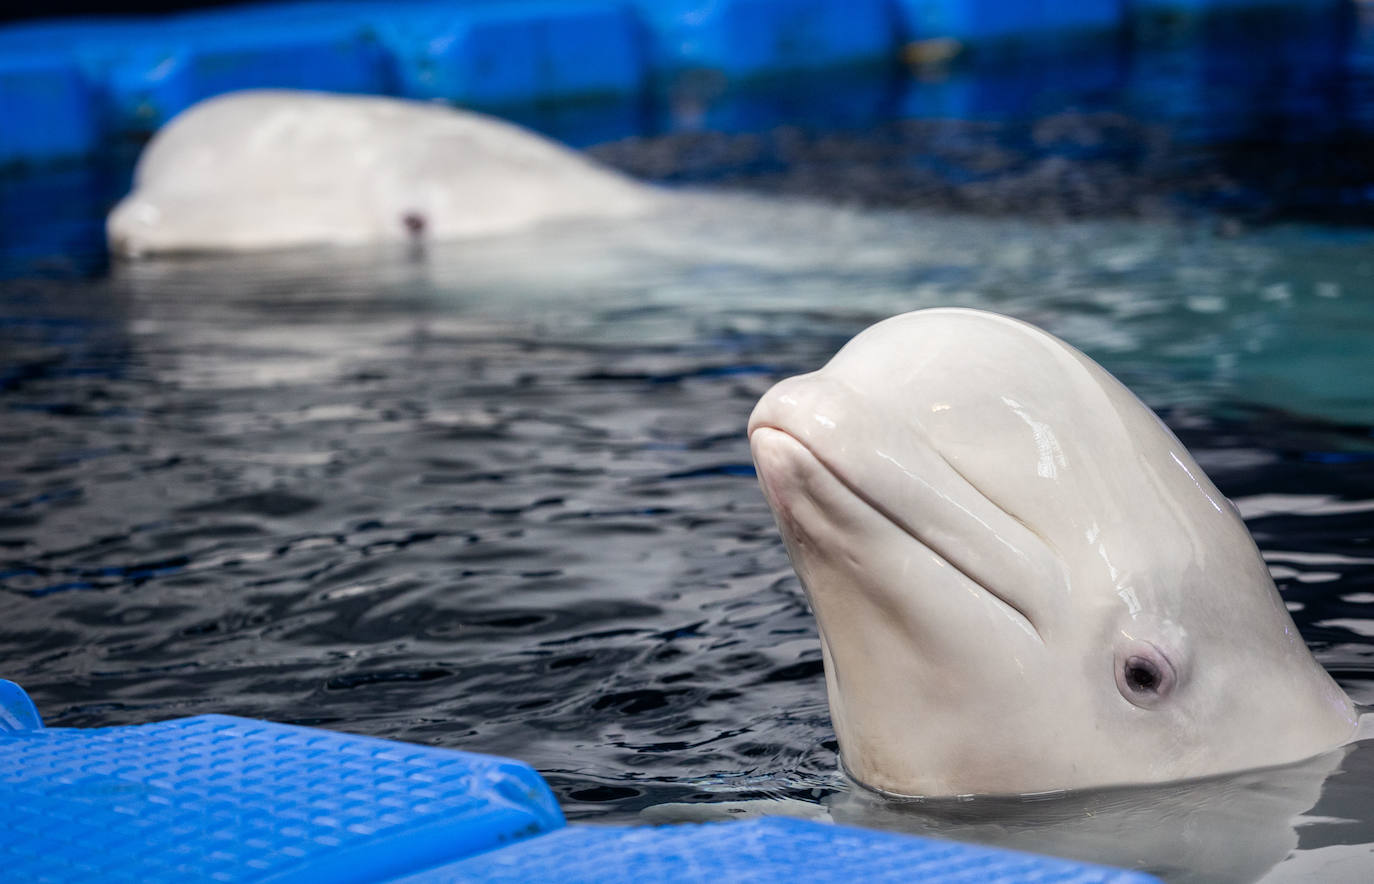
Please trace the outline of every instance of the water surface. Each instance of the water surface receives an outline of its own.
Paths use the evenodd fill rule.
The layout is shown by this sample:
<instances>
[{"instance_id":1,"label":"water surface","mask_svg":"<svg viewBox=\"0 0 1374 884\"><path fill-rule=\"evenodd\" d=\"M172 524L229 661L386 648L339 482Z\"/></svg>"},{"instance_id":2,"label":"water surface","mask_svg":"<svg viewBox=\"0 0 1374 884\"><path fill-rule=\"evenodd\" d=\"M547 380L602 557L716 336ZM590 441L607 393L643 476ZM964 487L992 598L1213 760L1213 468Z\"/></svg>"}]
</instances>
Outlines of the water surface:
<instances>
[{"instance_id":1,"label":"water surface","mask_svg":"<svg viewBox=\"0 0 1374 884\"><path fill-rule=\"evenodd\" d=\"M756 398L779 377L817 367L861 327L895 312L942 304L995 308L1042 325L1095 356L1162 413L1246 516L1306 640L1357 701L1374 701L1374 298L1374 234L1294 225L1219 233L1214 225L1103 219L1053 222L831 207L770 198L683 194L664 217L620 225L579 225L414 252L304 252L125 265L96 280L14 280L0 284L0 650L6 675L27 687L50 725L95 727L217 711L520 757L542 771L572 820L629 821L662 803L825 798L841 817L851 793L837 771L815 628L753 475L743 426ZM1357 880L1368 879L1374 785L1359 754L1340 759L1296 855L1335 869L1315 848L1355 844ZM1230 798L1174 802L1141 792L1129 807L1206 807L1186 836L1221 850L1244 817ZM1318 795L1327 770L1290 788L1265 777L1246 787L1291 796L1266 818L1281 830ZM1072 826L1023 846L1077 854L1086 836ZM927 830L997 840L984 826L937 820ZM1180 874L1158 855L1122 857L1087 854ZM1110 841L1143 824L1129 813Z\"/></svg>"}]
</instances>

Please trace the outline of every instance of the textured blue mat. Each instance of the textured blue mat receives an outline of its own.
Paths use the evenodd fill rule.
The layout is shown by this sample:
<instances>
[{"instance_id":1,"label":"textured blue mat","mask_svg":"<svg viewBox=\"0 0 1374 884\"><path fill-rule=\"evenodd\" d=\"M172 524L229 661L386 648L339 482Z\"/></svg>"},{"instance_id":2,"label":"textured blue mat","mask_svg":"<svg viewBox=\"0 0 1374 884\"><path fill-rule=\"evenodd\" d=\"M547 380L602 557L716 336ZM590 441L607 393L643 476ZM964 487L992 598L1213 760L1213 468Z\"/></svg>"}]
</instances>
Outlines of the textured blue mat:
<instances>
[{"instance_id":1,"label":"textured blue mat","mask_svg":"<svg viewBox=\"0 0 1374 884\"><path fill-rule=\"evenodd\" d=\"M774 884L778 882L834 882L920 882L934 884L1158 884L1152 876L1020 853L784 818L769 818L746 821L651 828L574 826L494 852L459 861L402 879L403 884L443 884L464 881L514 882L555 881L565 884L630 884L634 882L698 882L702 884Z\"/></svg>"},{"instance_id":2,"label":"textured blue mat","mask_svg":"<svg viewBox=\"0 0 1374 884\"><path fill-rule=\"evenodd\" d=\"M504 759L225 716L210 715L139 726L19 731L0 738L0 879L18 881L380 881L563 826L563 817L545 783L525 764Z\"/></svg>"},{"instance_id":3,"label":"textured blue mat","mask_svg":"<svg viewBox=\"0 0 1374 884\"><path fill-rule=\"evenodd\" d=\"M26 882L129 881L385 882L514 881L605 882L910 881L1006 884L1149 884L1150 876L1027 854L787 819L659 827L567 826L548 787L528 765L506 759L219 715L208 715L145 725L87 729L44 729L31 701L18 686L0 679L0 879Z\"/></svg>"}]
</instances>

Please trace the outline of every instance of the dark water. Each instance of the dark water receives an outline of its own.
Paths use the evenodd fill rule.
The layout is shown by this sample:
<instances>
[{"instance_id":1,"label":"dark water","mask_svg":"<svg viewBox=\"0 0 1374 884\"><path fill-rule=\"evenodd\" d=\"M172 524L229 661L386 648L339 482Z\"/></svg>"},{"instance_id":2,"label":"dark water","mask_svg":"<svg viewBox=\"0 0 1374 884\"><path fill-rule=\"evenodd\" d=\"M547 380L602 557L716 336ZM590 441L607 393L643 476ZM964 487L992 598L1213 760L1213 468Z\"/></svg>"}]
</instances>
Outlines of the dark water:
<instances>
[{"instance_id":1,"label":"dark water","mask_svg":"<svg viewBox=\"0 0 1374 884\"><path fill-rule=\"evenodd\" d=\"M436 249L426 256L357 250L125 266L98 282L12 281L0 288L0 646L4 674L29 688L50 725L110 725L217 711L510 755L531 761L550 781L571 818L623 819L660 802L819 796L840 787L815 630L752 474L743 426L755 399L778 377L817 366L854 332L887 314L937 304L972 304L1024 316L1086 348L1158 407L1246 515L1309 644L1357 699L1374 700L1374 298L1374 236L1298 226L1221 239L1207 229L1117 221L1052 225L900 213L862 213L767 200L685 196L669 216L619 227L587 227Z\"/></svg>"}]
</instances>

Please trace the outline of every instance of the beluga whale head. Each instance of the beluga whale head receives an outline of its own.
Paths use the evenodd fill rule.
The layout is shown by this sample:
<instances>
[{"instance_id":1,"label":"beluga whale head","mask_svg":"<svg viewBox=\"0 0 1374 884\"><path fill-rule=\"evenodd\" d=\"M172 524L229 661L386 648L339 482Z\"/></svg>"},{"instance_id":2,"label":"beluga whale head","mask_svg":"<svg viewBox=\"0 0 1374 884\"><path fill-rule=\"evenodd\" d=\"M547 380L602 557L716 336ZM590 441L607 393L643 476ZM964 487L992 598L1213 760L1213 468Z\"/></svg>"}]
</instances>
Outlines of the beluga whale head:
<instances>
[{"instance_id":1,"label":"beluga whale head","mask_svg":"<svg viewBox=\"0 0 1374 884\"><path fill-rule=\"evenodd\" d=\"M1240 516L1161 421L1111 375L1075 348L1021 321L970 309L937 309L901 315L876 324L849 341L821 370L778 382L759 402L749 421L749 437L761 484L818 621L831 713L845 768L862 785L899 796L1019 793L1180 780L1296 761L1339 746L1355 731L1355 708L1305 647Z\"/></svg>"}]
</instances>

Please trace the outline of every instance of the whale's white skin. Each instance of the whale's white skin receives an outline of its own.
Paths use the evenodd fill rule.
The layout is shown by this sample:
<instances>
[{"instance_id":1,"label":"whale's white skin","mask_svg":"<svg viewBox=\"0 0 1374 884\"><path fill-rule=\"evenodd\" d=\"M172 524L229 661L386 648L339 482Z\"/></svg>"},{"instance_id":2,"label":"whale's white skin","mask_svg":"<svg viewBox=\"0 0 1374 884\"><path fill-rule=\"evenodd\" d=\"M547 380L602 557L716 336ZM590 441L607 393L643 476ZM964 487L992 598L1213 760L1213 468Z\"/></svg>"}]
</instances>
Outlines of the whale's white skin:
<instances>
[{"instance_id":1,"label":"whale's white skin","mask_svg":"<svg viewBox=\"0 0 1374 884\"><path fill-rule=\"evenodd\" d=\"M126 256L176 252L243 251L311 245L351 245L423 238L439 240L506 233L558 218L631 216L653 202L653 191L562 146L512 124L478 113L400 99L290 91L245 91L211 98L181 113L157 134L138 159L132 192L113 209L106 222L111 252Z\"/></svg>"},{"instance_id":2,"label":"whale's white skin","mask_svg":"<svg viewBox=\"0 0 1374 884\"><path fill-rule=\"evenodd\" d=\"M764 491L819 623L831 713L846 771L870 788L898 795L1013 793L1173 781L1301 760L1342 744L1355 729L1355 709L1300 638L1243 521L1162 422L1100 366L1053 336L1011 318L973 310L937 309L896 316L861 332L820 371L781 381L762 398L748 423L751 446Z\"/></svg>"}]
</instances>

